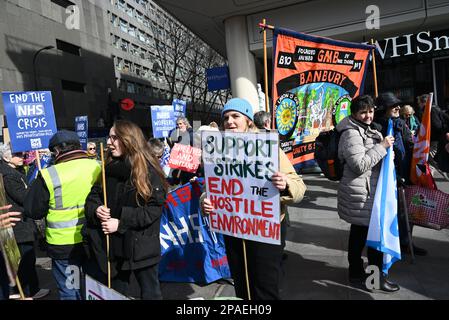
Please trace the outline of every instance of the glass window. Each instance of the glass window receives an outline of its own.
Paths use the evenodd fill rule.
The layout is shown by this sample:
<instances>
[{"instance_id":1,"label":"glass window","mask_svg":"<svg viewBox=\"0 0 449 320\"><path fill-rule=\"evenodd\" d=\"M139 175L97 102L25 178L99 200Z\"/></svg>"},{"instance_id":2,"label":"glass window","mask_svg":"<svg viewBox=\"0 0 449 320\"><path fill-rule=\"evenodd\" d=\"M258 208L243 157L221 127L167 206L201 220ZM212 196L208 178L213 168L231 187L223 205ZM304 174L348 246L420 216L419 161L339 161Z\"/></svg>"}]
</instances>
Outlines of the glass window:
<instances>
[{"instance_id":1,"label":"glass window","mask_svg":"<svg viewBox=\"0 0 449 320\"><path fill-rule=\"evenodd\" d=\"M121 47L122 51L127 52L128 52L129 48L129 42L125 40L122 39L121 43Z\"/></svg>"},{"instance_id":2,"label":"glass window","mask_svg":"<svg viewBox=\"0 0 449 320\"><path fill-rule=\"evenodd\" d=\"M122 19L120 19L120 28L123 32L127 33L128 31L128 25L127 21L126 21Z\"/></svg>"},{"instance_id":3,"label":"glass window","mask_svg":"<svg viewBox=\"0 0 449 320\"><path fill-rule=\"evenodd\" d=\"M127 82L127 92L130 93L134 93L136 92L136 88L134 83L132 82Z\"/></svg>"},{"instance_id":4,"label":"glass window","mask_svg":"<svg viewBox=\"0 0 449 320\"><path fill-rule=\"evenodd\" d=\"M133 14L134 8L128 5L126 8L126 13L129 15L127 16L133 17Z\"/></svg>"},{"instance_id":5,"label":"glass window","mask_svg":"<svg viewBox=\"0 0 449 320\"><path fill-rule=\"evenodd\" d=\"M136 27L132 25L129 25L128 32L132 37L136 37Z\"/></svg>"}]
</instances>

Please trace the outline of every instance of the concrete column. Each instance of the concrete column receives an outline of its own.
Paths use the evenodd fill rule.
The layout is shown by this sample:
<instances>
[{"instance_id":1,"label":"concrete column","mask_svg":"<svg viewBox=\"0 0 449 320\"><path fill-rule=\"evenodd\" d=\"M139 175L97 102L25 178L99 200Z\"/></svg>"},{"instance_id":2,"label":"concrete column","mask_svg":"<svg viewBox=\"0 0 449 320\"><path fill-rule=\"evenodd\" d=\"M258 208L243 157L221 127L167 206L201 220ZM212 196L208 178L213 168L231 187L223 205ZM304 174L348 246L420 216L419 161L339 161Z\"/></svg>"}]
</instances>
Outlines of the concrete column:
<instances>
[{"instance_id":1,"label":"concrete column","mask_svg":"<svg viewBox=\"0 0 449 320\"><path fill-rule=\"evenodd\" d=\"M255 65L255 60L253 55L249 50L248 34L246 20L245 16L237 16L225 20L224 24L225 26L226 43L227 57L229 65L230 79L232 93L233 97L243 98L249 101L255 111L259 109L258 105L259 103L258 99L256 70Z\"/></svg>"}]
</instances>

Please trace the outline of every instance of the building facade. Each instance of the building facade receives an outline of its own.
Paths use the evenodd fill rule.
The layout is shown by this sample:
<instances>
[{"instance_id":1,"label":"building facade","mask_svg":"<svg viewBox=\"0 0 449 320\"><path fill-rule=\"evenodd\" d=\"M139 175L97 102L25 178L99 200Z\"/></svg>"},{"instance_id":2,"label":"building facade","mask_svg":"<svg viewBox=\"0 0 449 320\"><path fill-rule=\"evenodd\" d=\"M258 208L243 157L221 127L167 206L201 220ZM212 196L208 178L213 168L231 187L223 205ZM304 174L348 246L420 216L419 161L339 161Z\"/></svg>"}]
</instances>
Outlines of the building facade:
<instances>
[{"instance_id":1,"label":"building facade","mask_svg":"<svg viewBox=\"0 0 449 320\"><path fill-rule=\"evenodd\" d=\"M170 88L164 79L160 64L155 53L156 43L153 33L155 29L163 33L161 21L176 21L150 0L0 0L0 74L0 91L20 91L47 90L52 92L55 113L58 128L73 129L75 116L88 115L90 132L93 136L104 135L114 119L125 118L135 122L145 129L147 135L151 135L151 119L149 106L154 105L171 104ZM135 103L135 107L129 111L122 110L119 103L125 98L131 98ZM212 117L219 114L221 100L217 99L209 110ZM188 108L192 110L190 90L184 90L184 95L175 97L188 101ZM1 113L3 113L3 103L0 101ZM200 117L201 113L195 113L194 117Z\"/></svg>"},{"instance_id":2,"label":"building facade","mask_svg":"<svg viewBox=\"0 0 449 320\"><path fill-rule=\"evenodd\" d=\"M417 95L434 91L436 103L445 109L449 105L449 31L447 22L449 21L449 0L400 0L396 1L382 0L369 1L349 0L338 1L326 0L282 0L229 2L192 0L188 2L181 2L173 0L154 0L196 33L201 35L205 41L226 57L229 63L232 92L234 96L244 97L251 101L254 107L257 103L256 85L263 80L263 37L259 24L266 18L267 24L300 32L360 43L374 39L378 48L377 69L379 91L392 90L406 101L413 101ZM271 92L272 32L267 29L269 92ZM373 93L372 69L367 77L365 92Z\"/></svg>"}]
</instances>

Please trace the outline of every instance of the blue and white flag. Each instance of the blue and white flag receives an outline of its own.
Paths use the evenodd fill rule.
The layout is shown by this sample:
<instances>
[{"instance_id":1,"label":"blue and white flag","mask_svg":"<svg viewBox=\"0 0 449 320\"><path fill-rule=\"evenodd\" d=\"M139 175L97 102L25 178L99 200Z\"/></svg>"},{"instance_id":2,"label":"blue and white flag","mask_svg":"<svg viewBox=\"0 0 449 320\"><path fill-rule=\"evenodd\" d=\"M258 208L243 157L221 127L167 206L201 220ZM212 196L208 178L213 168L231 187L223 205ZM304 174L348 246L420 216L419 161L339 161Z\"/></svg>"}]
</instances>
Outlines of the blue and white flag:
<instances>
[{"instance_id":1,"label":"blue and white flag","mask_svg":"<svg viewBox=\"0 0 449 320\"><path fill-rule=\"evenodd\" d=\"M366 245L384 253L383 258L383 273L387 274L389 269L394 262L401 259L400 245L398 223L398 209L396 176L393 158L393 151L391 147L387 149L387 155L383 160L375 195L368 232L367 241ZM393 135L392 120L389 119L387 135Z\"/></svg>"}]
</instances>

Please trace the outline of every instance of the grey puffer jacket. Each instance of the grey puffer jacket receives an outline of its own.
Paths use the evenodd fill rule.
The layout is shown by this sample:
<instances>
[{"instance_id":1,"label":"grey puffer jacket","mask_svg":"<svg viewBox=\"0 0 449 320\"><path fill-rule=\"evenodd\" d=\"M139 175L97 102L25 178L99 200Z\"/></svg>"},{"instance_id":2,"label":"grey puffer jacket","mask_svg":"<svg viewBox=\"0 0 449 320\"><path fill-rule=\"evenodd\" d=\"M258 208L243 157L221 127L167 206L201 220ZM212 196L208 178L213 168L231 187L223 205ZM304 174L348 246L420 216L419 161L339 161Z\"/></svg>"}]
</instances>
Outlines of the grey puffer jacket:
<instances>
[{"instance_id":1,"label":"grey puffer jacket","mask_svg":"<svg viewBox=\"0 0 449 320\"><path fill-rule=\"evenodd\" d=\"M369 224L374 197L381 166L381 160L387 153L385 147L380 144L383 138L381 133L369 127L364 127L349 116L345 118L338 124L336 129L341 133L338 150L339 159L344 162L343 176L339 183L338 194L338 213L340 218L351 224L368 226Z\"/></svg>"}]
</instances>

